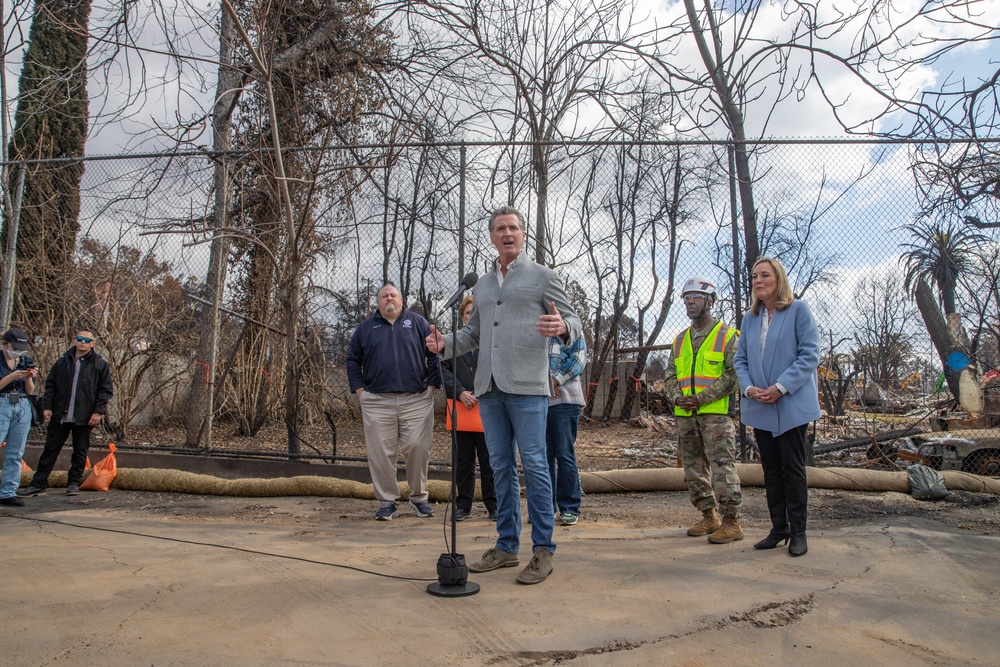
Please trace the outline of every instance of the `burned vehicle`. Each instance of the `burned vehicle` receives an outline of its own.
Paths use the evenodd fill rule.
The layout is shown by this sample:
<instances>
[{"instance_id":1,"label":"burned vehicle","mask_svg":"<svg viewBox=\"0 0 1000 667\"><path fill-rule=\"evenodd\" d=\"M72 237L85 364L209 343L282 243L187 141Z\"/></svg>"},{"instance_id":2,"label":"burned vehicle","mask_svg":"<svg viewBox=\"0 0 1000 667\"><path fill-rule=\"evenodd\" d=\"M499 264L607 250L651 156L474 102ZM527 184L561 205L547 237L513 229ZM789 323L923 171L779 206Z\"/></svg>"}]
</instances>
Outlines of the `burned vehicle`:
<instances>
[{"instance_id":1,"label":"burned vehicle","mask_svg":"<svg viewBox=\"0 0 1000 667\"><path fill-rule=\"evenodd\" d=\"M1000 477L1000 427L989 429L968 429L928 432L908 437L899 442L895 454L899 460L923 464L938 470L956 470L991 477Z\"/></svg>"}]
</instances>

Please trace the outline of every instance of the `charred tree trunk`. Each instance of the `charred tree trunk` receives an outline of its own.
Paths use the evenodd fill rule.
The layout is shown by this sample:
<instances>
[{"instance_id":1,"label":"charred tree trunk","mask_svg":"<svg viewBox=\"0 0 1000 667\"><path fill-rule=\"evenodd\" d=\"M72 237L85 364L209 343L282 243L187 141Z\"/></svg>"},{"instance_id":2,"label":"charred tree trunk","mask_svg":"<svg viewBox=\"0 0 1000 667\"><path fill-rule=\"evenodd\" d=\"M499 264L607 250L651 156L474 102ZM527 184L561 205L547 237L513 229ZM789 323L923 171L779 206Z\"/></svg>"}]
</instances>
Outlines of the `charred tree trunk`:
<instances>
[{"instance_id":1,"label":"charred tree trunk","mask_svg":"<svg viewBox=\"0 0 1000 667\"><path fill-rule=\"evenodd\" d=\"M205 289L205 299L217 304L221 302L226 276L228 244L220 231L226 225L229 199L231 170L224 153L231 148L231 122L241 75L232 65L233 47L235 32L231 17L223 11L220 18L220 52L216 102L213 111L213 148L216 153L214 169L214 197L213 226L215 233L211 246L209 268ZM191 386L185 436L185 447L197 448L206 430L211 428L209 414L209 385L200 373L194 373ZM218 316L214 308L210 317L202 317L196 360L212 365L217 348Z\"/></svg>"},{"instance_id":2,"label":"charred tree trunk","mask_svg":"<svg viewBox=\"0 0 1000 667\"><path fill-rule=\"evenodd\" d=\"M602 414L602 422L606 423L610 421L618 391L620 382L616 372L609 380L609 389L607 399ZM617 372L617 365L615 365L615 369Z\"/></svg>"},{"instance_id":3,"label":"charred tree trunk","mask_svg":"<svg viewBox=\"0 0 1000 667\"><path fill-rule=\"evenodd\" d=\"M639 395L639 388L642 381L642 375L645 369L645 365L648 357L648 353L640 353L639 358L636 363L632 373L626 385L620 417L623 422L628 422L634 409L635 403Z\"/></svg>"},{"instance_id":4,"label":"charred tree trunk","mask_svg":"<svg viewBox=\"0 0 1000 667\"><path fill-rule=\"evenodd\" d=\"M925 280L920 280L917 284L915 291L916 303L932 341L942 363L948 387L956 401L959 399L959 372L949 368L949 356L958 349L948 326L938 306L932 290Z\"/></svg>"},{"instance_id":5,"label":"charred tree trunk","mask_svg":"<svg viewBox=\"0 0 1000 667\"><path fill-rule=\"evenodd\" d=\"M744 118L733 93L721 62L717 62L713 53L722 53L722 37L719 27L715 22L710 5L706 4L705 17L709 24L708 28L703 27L693 0L683 0L697 46L705 67L711 78L712 87L718 97L719 104L733 139L734 158L738 182L738 188L743 219L745 250L745 265L748 277L753 264L760 256L758 232L756 225L756 211L753 192L753 182L746 139Z\"/></svg>"}]
</instances>

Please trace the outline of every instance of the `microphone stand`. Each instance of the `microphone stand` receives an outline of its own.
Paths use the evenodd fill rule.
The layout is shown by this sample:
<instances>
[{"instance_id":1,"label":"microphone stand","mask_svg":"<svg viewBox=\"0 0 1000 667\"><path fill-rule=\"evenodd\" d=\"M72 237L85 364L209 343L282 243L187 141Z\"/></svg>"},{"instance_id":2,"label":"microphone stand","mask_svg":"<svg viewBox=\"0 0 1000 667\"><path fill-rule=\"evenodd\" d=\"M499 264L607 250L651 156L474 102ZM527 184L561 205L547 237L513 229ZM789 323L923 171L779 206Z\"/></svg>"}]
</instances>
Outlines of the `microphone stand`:
<instances>
[{"instance_id":1,"label":"microphone stand","mask_svg":"<svg viewBox=\"0 0 1000 667\"><path fill-rule=\"evenodd\" d=\"M457 553L457 523L455 517L457 506L457 424L458 418L457 363L453 363L456 371L452 373L452 393L454 397L451 408L451 436L452 450L450 507L451 525L451 552L440 554L437 564L438 581L427 585L427 593L440 597L461 597L474 595L480 591L479 584L468 581L468 569L464 554ZM461 303L456 303L452 308L452 334L458 330L459 308ZM441 357L437 357L440 370ZM456 362L458 357L452 357Z\"/></svg>"}]
</instances>

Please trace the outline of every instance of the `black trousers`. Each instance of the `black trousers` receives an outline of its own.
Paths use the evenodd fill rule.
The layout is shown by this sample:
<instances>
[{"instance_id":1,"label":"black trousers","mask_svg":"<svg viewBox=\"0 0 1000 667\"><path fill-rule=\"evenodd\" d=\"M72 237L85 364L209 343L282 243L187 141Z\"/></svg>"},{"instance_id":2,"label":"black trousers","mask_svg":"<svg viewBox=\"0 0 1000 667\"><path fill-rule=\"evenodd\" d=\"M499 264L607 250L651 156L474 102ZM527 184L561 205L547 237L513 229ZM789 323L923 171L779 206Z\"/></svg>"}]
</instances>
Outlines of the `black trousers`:
<instances>
[{"instance_id":1,"label":"black trousers","mask_svg":"<svg viewBox=\"0 0 1000 667\"><path fill-rule=\"evenodd\" d=\"M68 485L79 485L84 473L90 442L92 427L86 424L63 423L50 420L47 429L46 439L43 451L39 459L31 485L40 488L47 488L49 475L54 467L60 452L69 435L72 434L73 452L71 459L71 465L68 475Z\"/></svg>"},{"instance_id":2,"label":"black trousers","mask_svg":"<svg viewBox=\"0 0 1000 667\"><path fill-rule=\"evenodd\" d=\"M776 435L766 430L754 429L762 465L768 507L773 531L781 533L802 534L806 533L808 492L805 461L806 432L808 423Z\"/></svg>"},{"instance_id":3,"label":"black trousers","mask_svg":"<svg viewBox=\"0 0 1000 667\"><path fill-rule=\"evenodd\" d=\"M477 456L479 461L483 502L489 512L496 512L497 504L494 486L493 472L489 462L489 456L486 445L484 434L479 432L456 431L457 449L457 465L456 474L457 492L456 507L470 514L475 490L475 468Z\"/></svg>"}]
</instances>

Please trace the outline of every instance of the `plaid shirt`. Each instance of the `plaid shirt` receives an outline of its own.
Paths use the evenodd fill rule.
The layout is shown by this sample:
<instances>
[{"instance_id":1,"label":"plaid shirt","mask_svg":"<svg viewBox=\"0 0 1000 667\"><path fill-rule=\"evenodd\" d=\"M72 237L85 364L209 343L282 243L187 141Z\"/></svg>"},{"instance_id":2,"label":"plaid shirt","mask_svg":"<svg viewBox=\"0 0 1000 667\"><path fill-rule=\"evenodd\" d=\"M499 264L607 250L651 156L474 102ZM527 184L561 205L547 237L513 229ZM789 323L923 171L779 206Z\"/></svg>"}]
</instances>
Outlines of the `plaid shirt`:
<instances>
[{"instance_id":1,"label":"plaid shirt","mask_svg":"<svg viewBox=\"0 0 1000 667\"><path fill-rule=\"evenodd\" d=\"M572 345L566 346L562 345L558 338L549 338L549 352L550 374L555 382L559 387L559 396L550 396L550 406L560 404L576 404L581 406L586 404L582 383L580 379L586 362L586 345L582 335Z\"/></svg>"},{"instance_id":2,"label":"plaid shirt","mask_svg":"<svg viewBox=\"0 0 1000 667\"><path fill-rule=\"evenodd\" d=\"M581 376L586 364L586 344L584 339L581 335L570 346L562 345L559 339L555 337L549 337L549 361L551 376L558 385L563 385L570 380Z\"/></svg>"}]
</instances>

